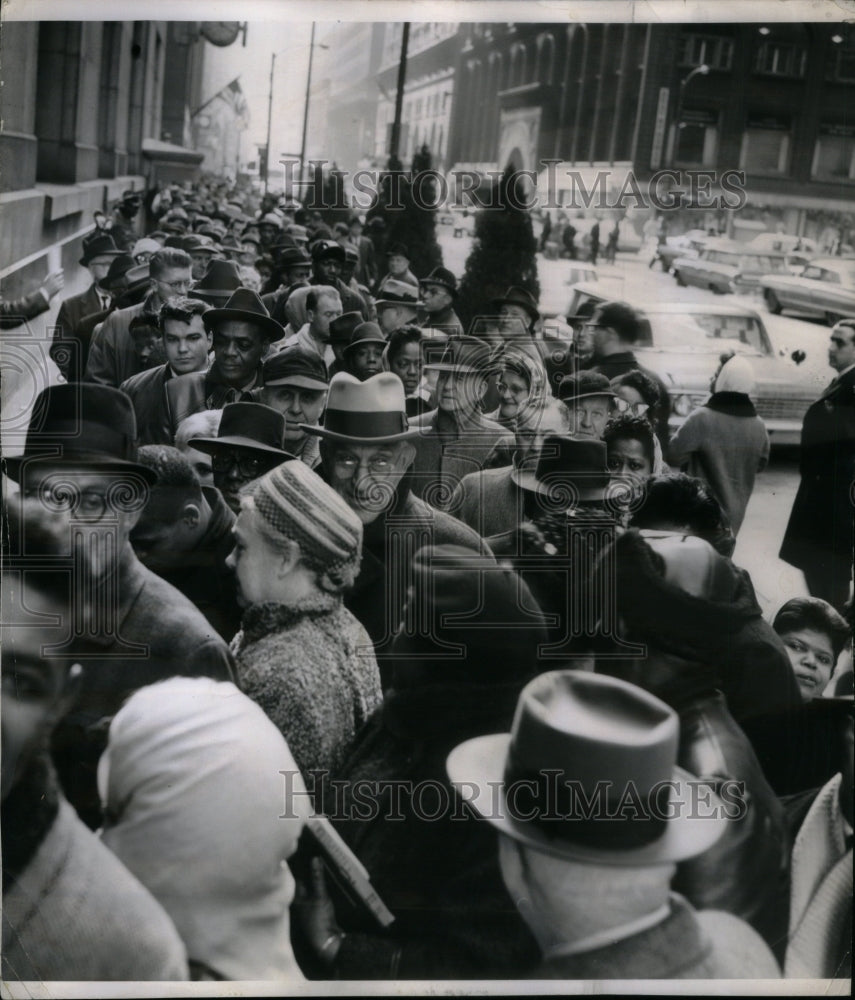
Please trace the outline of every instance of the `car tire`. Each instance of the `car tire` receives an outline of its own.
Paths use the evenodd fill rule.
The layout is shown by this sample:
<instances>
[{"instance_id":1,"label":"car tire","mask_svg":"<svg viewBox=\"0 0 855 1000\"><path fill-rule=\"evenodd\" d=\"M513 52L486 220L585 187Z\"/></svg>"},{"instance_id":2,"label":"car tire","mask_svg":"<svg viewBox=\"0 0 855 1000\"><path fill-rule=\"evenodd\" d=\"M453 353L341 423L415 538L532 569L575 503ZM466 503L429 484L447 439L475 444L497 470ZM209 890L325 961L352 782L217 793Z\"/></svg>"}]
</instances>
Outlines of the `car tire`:
<instances>
[{"instance_id":1,"label":"car tire","mask_svg":"<svg viewBox=\"0 0 855 1000\"><path fill-rule=\"evenodd\" d=\"M724 291L720 287L713 283L710 282L709 289L712 293L717 295L724 294Z\"/></svg>"},{"instance_id":2,"label":"car tire","mask_svg":"<svg viewBox=\"0 0 855 1000\"><path fill-rule=\"evenodd\" d=\"M764 298L769 312L776 315L780 314L782 311L782 306L775 292L771 289L764 289Z\"/></svg>"},{"instance_id":3,"label":"car tire","mask_svg":"<svg viewBox=\"0 0 855 1000\"><path fill-rule=\"evenodd\" d=\"M686 287L686 283L679 271L675 270L674 272L674 277L678 286Z\"/></svg>"},{"instance_id":4,"label":"car tire","mask_svg":"<svg viewBox=\"0 0 855 1000\"><path fill-rule=\"evenodd\" d=\"M840 314L838 314L831 312L825 312L825 321L828 326L834 326L842 318Z\"/></svg>"}]
</instances>

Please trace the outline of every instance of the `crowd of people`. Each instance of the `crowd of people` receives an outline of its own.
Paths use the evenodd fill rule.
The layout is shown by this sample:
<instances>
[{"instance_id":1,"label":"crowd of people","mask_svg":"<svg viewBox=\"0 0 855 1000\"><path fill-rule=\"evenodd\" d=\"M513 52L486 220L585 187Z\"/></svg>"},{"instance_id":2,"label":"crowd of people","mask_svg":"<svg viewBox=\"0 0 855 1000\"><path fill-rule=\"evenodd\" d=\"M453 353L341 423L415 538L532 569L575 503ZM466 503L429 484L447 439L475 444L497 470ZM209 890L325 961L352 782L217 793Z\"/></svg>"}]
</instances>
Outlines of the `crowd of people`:
<instances>
[{"instance_id":1,"label":"crowd of people","mask_svg":"<svg viewBox=\"0 0 855 1000\"><path fill-rule=\"evenodd\" d=\"M295 202L206 181L166 187L146 199L129 192L85 240L81 259L92 285L61 303L50 352L62 376L35 398L21 454L5 455L2 706L3 978L7 980L354 980L835 978L851 975L853 721L851 484L855 470L855 322L834 326L828 357L838 376L805 417L799 489L781 555L804 572L808 590L764 618L748 573L731 559L756 478L769 459L769 436L751 401L755 377L746 357L725 355L710 373L710 399L674 429L667 386L635 358L643 317L627 302L606 302L578 326L575 344L559 355L540 335L538 301L515 285L466 330L454 310L459 278L445 267L414 275L407 245L386 241L382 218L329 224ZM382 922L309 835L313 819L324 814L393 918ZM38 315L62 288L62 275L4 312L4 322Z\"/></svg>"}]
</instances>

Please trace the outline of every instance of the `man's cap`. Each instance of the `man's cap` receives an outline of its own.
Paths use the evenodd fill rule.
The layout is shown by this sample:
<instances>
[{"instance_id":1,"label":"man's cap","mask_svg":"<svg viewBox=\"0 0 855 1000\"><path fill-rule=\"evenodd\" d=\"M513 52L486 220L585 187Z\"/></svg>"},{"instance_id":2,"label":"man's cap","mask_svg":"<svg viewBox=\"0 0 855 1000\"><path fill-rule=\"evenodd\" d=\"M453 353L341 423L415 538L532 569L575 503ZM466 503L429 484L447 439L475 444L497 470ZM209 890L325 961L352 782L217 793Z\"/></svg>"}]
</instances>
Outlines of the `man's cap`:
<instances>
[{"instance_id":1,"label":"man's cap","mask_svg":"<svg viewBox=\"0 0 855 1000\"><path fill-rule=\"evenodd\" d=\"M449 269L437 265L428 276L421 280L420 284L423 288L426 285L431 285L443 287L450 292L452 296L456 296L458 291L458 285L456 276Z\"/></svg>"},{"instance_id":2,"label":"man's cap","mask_svg":"<svg viewBox=\"0 0 855 1000\"><path fill-rule=\"evenodd\" d=\"M514 467L511 472L511 480L520 488L548 497L553 503L560 502L568 508L578 501L598 501L603 499L610 481L610 475L607 465L607 446L602 440L582 439L564 435L550 435L545 438L534 470L529 467Z\"/></svg>"},{"instance_id":3,"label":"man's cap","mask_svg":"<svg viewBox=\"0 0 855 1000\"><path fill-rule=\"evenodd\" d=\"M510 732L481 736L458 745L446 760L449 778L468 805L500 832L529 848L554 857L582 863L635 867L671 864L703 853L720 838L728 822L722 803L709 784L703 790L704 809L698 809L698 795L690 788L695 776L676 766L680 732L679 716L667 704L642 689L623 680L583 671L564 670L543 673L528 683L520 695Z\"/></svg>"},{"instance_id":4,"label":"man's cap","mask_svg":"<svg viewBox=\"0 0 855 1000\"><path fill-rule=\"evenodd\" d=\"M332 376L323 424L319 426L304 424L299 425L304 432L335 441L349 443L389 443L409 439L419 435L419 428L408 428L404 387L399 377L391 372L381 372L361 382L345 371Z\"/></svg>"},{"instance_id":5,"label":"man's cap","mask_svg":"<svg viewBox=\"0 0 855 1000\"><path fill-rule=\"evenodd\" d=\"M343 248L340 244L333 240L325 239L321 239L311 244L311 259L315 261L329 259L333 259L337 260L341 263L345 263L346 259L345 253Z\"/></svg>"},{"instance_id":6,"label":"man's cap","mask_svg":"<svg viewBox=\"0 0 855 1000\"><path fill-rule=\"evenodd\" d=\"M116 245L112 237L108 235L99 235L83 243L83 254L79 261L80 265L87 266L93 259L103 256L117 256L123 253Z\"/></svg>"},{"instance_id":7,"label":"man's cap","mask_svg":"<svg viewBox=\"0 0 855 1000\"><path fill-rule=\"evenodd\" d=\"M280 456L282 462L296 457L282 448L286 424L284 416L275 409L260 403L237 402L228 404L224 407L216 437L191 438L188 442L189 446L205 453L213 454L221 447L240 447L268 457Z\"/></svg>"},{"instance_id":8,"label":"man's cap","mask_svg":"<svg viewBox=\"0 0 855 1000\"><path fill-rule=\"evenodd\" d=\"M398 255L404 257L408 262L410 259L410 253L408 248L403 242L393 242L388 245L386 252L387 256Z\"/></svg>"},{"instance_id":9,"label":"man's cap","mask_svg":"<svg viewBox=\"0 0 855 1000\"><path fill-rule=\"evenodd\" d=\"M135 242L130 253L134 257L141 253L149 253L153 254L162 249L162 244L156 240L150 237L143 237Z\"/></svg>"},{"instance_id":10,"label":"man's cap","mask_svg":"<svg viewBox=\"0 0 855 1000\"><path fill-rule=\"evenodd\" d=\"M570 406L582 398L598 396L608 397L612 403L617 397L607 377L599 373L586 370L583 370L564 377L559 384L558 393L558 398Z\"/></svg>"},{"instance_id":11,"label":"man's cap","mask_svg":"<svg viewBox=\"0 0 855 1000\"><path fill-rule=\"evenodd\" d=\"M313 352L308 352L295 343L270 356L264 361L262 369L262 380L265 387L269 386L292 385L311 390L326 390L329 382L326 366L320 356Z\"/></svg>"},{"instance_id":12,"label":"man's cap","mask_svg":"<svg viewBox=\"0 0 855 1000\"><path fill-rule=\"evenodd\" d=\"M210 310L204 314L205 329L211 332L222 322L230 320L237 320L250 323L257 327L265 339L278 340L284 336L284 329L278 322L272 319L257 293L247 288L239 287L231 296L223 307Z\"/></svg>"},{"instance_id":13,"label":"man's cap","mask_svg":"<svg viewBox=\"0 0 855 1000\"><path fill-rule=\"evenodd\" d=\"M141 476L149 486L158 478L151 470L137 462L136 442L137 432L135 413L129 397L115 388L91 383L65 383L44 388L33 404L24 450L22 455L4 458L6 472L13 481L20 482L21 467L35 461L53 464L71 464L89 467L94 471Z\"/></svg>"}]
</instances>

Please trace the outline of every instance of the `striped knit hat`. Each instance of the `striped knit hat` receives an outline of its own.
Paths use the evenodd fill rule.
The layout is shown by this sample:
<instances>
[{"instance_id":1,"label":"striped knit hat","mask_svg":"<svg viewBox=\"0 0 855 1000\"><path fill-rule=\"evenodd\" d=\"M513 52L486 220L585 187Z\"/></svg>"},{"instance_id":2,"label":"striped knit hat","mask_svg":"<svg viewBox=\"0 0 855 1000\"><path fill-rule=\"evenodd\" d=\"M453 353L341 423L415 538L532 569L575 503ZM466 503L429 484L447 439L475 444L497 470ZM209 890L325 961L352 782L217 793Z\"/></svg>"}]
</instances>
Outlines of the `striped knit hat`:
<instances>
[{"instance_id":1,"label":"striped knit hat","mask_svg":"<svg viewBox=\"0 0 855 1000\"><path fill-rule=\"evenodd\" d=\"M291 460L279 465L247 487L244 495L251 497L254 508L274 534L299 543L304 563L333 585L324 589L341 589L353 583L359 570L362 541L362 522L339 495L301 460Z\"/></svg>"}]
</instances>

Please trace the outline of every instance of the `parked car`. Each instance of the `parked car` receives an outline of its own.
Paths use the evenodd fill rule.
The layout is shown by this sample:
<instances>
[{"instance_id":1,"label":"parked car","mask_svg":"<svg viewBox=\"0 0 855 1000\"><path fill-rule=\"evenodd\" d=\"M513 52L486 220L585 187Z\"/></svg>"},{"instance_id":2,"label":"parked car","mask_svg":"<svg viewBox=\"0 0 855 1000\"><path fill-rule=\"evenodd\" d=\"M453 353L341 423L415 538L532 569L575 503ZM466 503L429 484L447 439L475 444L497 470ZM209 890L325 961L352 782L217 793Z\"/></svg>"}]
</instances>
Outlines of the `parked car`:
<instances>
[{"instance_id":1,"label":"parked car","mask_svg":"<svg viewBox=\"0 0 855 1000\"><path fill-rule=\"evenodd\" d=\"M581 282L596 282L600 279L597 270L592 264L581 261L567 261L563 260L557 263L546 265L552 269L560 268L562 279L560 284L555 281L544 280L543 268L541 274L542 287L539 308L542 317L553 317L567 315L566 305L571 294L571 289ZM550 273L550 277L558 277Z\"/></svg>"},{"instance_id":2,"label":"parked car","mask_svg":"<svg viewBox=\"0 0 855 1000\"><path fill-rule=\"evenodd\" d=\"M664 244L658 248L657 255L663 271L668 272L677 258L682 257L692 258L697 256L702 248L712 238L702 229L693 229L679 236L667 237Z\"/></svg>"},{"instance_id":3,"label":"parked car","mask_svg":"<svg viewBox=\"0 0 855 1000\"><path fill-rule=\"evenodd\" d=\"M760 233L745 245L749 249L765 252L804 253L812 256L817 254L817 247L815 241L809 238L790 234L772 233Z\"/></svg>"},{"instance_id":4,"label":"parked car","mask_svg":"<svg viewBox=\"0 0 855 1000\"><path fill-rule=\"evenodd\" d=\"M710 382L722 353L733 351L746 357L751 363L756 379L756 388L752 396L759 416L764 420L773 444L799 444L804 413L817 396L815 387L794 362L776 355L761 316L755 310L740 304L663 303L652 300L632 302L645 316L643 332L634 349L639 362L662 379L669 391L672 407L669 424L673 430L683 422L690 412L705 403L710 394ZM578 318L591 315L606 298L594 283L576 285L567 319L574 327L577 346L584 321Z\"/></svg>"},{"instance_id":5,"label":"parked car","mask_svg":"<svg viewBox=\"0 0 855 1000\"><path fill-rule=\"evenodd\" d=\"M764 275L760 280L760 287L769 311L776 314L788 309L821 317L831 326L844 316L855 316L855 260L836 257L819 257L807 264L797 276L776 274Z\"/></svg>"},{"instance_id":6,"label":"parked car","mask_svg":"<svg viewBox=\"0 0 855 1000\"><path fill-rule=\"evenodd\" d=\"M719 293L747 291L757 287L759 279L764 275L775 273L787 273L787 255L782 252L764 252L752 251L747 244L739 244L729 240L710 240L700 251L697 258L683 257L677 258L671 267L677 284L698 286Z\"/></svg>"}]
</instances>

